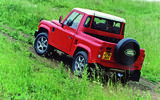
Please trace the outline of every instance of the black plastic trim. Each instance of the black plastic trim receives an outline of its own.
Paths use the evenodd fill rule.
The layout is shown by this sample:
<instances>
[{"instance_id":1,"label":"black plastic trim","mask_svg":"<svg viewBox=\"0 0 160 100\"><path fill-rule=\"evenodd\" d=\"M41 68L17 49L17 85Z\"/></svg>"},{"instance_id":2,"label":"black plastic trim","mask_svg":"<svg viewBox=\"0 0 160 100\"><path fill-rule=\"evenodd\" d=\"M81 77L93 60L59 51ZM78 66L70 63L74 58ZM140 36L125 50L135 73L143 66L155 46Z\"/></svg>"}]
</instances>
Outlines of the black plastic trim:
<instances>
[{"instance_id":1,"label":"black plastic trim","mask_svg":"<svg viewBox=\"0 0 160 100\"><path fill-rule=\"evenodd\" d=\"M133 71L128 71L129 76L129 80L134 81L140 82L139 81L141 73L140 70L135 70Z\"/></svg>"},{"instance_id":2,"label":"black plastic trim","mask_svg":"<svg viewBox=\"0 0 160 100\"><path fill-rule=\"evenodd\" d=\"M38 30L36 30L34 35L35 37L35 39L38 34L39 33Z\"/></svg>"},{"instance_id":3,"label":"black plastic trim","mask_svg":"<svg viewBox=\"0 0 160 100\"><path fill-rule=\"evenodd\" d=\"M55 27L53 27L52 30L53 33L55 31Z\"/></svg>"}]
</instances>

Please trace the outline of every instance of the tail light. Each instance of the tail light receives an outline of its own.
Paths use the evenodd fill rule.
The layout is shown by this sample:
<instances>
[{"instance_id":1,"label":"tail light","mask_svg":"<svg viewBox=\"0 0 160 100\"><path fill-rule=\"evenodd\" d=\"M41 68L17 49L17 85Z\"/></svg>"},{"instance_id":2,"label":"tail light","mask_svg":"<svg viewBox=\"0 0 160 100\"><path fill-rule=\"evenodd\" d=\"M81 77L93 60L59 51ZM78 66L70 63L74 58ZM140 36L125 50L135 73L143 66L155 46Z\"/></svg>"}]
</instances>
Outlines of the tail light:
<instances>
[{"instance_id":1,"label":"tail light","mask_svg":"<svg viewBox=\"0 0 160 100\"><path fill-rule=\"evenodd\" d=\"M103 47L100 47L99 53L97 57L99 58L103 57L101 56L103 52Z\"/></svg>"}]
</instances>

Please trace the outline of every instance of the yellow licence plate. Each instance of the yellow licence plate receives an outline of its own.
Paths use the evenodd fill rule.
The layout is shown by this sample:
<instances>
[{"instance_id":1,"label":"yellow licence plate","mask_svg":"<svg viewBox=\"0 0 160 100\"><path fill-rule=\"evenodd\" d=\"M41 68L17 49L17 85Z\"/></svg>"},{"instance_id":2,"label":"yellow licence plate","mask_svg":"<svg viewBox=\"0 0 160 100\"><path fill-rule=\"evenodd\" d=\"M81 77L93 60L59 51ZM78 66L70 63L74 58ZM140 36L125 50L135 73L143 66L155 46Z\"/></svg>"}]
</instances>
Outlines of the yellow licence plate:
<instances>
[{"instance_id":1,"label":"yellow licence plate","mask_svg":"<svg viewBox=\"0 0 160 100\"><path fill-rule=\"evenodd\" d=\"M112 59L111 58L112 53L108 52L104 52L103 55L102 59L108 60Z\"/></svg>"}]
</instances>

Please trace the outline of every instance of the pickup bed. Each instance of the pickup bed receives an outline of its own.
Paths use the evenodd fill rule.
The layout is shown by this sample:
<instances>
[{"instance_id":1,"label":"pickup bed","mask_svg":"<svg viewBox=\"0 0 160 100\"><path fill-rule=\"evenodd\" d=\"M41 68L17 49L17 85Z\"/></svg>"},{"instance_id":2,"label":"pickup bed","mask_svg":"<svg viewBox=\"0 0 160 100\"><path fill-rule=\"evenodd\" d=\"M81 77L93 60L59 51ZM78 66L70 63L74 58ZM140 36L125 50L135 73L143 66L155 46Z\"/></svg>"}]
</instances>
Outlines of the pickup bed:
<instances>
[{"instance_id":1,"label":"pickup bed","mask_svg":"<svg viewBox=\"0 0 160 100\"><path fill-rule=\"evenodd\" d=\"M145 50L140 48L140 47L137 41L131 38L124 38L125 20L122 18L108 14L92 10L79 8L74 8L62 22L62 16L60 16L59 21L53 20L50 21L42 20L39 25L38 30L34 34L36 38L35 40L34 47L37 54L42 55L47 53L51 50L52 50L51 46L58 49L73 57L72 70L76 73L81 74L86 64L91 64L95 63L99 65L104 68L108 72L116 72L117 77L127 77L127 80L139 81L142 66L145 56Z\"/></svg>"}]
</instances>

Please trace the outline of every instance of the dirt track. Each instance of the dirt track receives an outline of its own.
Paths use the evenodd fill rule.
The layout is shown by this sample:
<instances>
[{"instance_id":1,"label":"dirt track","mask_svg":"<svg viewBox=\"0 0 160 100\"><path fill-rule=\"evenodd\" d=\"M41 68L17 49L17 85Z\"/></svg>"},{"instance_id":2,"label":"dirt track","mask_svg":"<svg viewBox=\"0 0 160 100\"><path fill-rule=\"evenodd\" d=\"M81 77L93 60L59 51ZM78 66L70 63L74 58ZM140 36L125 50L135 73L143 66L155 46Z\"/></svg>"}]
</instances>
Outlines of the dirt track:
<instances>
[{"instance_id":1,"label":"dirt track","mask_svg":"<svg viewBox=\"0 0 160 100\"><path fill-rule=\"evenodd\" d=\"M127 86L128 84L128 88L129 87L135 90L140 90L140 95L144 96L143 95L145 94L143 94L145 91L146 95L149 90L151 96L151 100L160 100L160 93L156 92L158 90L160 83L157 83L156 85L143 78L142 79L141 77L139 82L131 82L133 81L128 82ZM63 61L61 62L63 62L65 67L67 67L71 68L72 61L72 57L68 56L63 53L59 51L55 51L53 55L55 56L51 56L48 58L47 59L48 63L49 61L51 65L54 65L59 66L59 62ZM37 55L35 52L34 48L31 46L30 45L29 51L33 53L33 55L37 56L35 57L40 57L40 58L42 61L47 61L43 59L45 59L45 57L41 57Z\"/></svg>"},{"instance_id":2,"label":"dirt track","mask_svg":"<svg viewBox=\"0 0 160 100\"><path fill-rule=\"evenodd\" d=\"M144 91L147 95L148 90L150 92L151 100L160 100L160 93L159 93L156 91L160 88L159 85L160 87L160 82L156 84L154 84L143 78L141 78L139 82L131 82L133 81L128 82L127 86L133 89L134 90L140 90L140 96L141 94L143 97L144 93L143 95ZM72 57L69 56L59 51L52 52L55 53L51 55L53 56L46 57L42 57L36 54L33 46L30 46L28 50L37 58L39 58L42 62L46 62L46 61L50 63L52 65L58 68L58 65L59 67L61 61L63 62L64 66L64 67L71 68L72 61ZM9 40L14 41L15 41L14 39L5 34L3 34L4 37L8 37ZM1 32L0 34L2 34Z\"/></svg>"}]
</instances>

